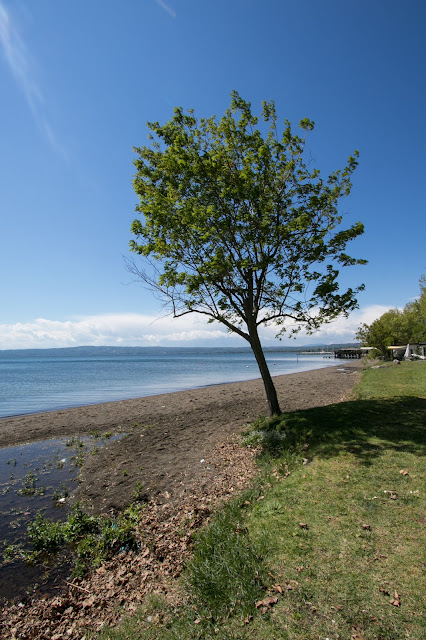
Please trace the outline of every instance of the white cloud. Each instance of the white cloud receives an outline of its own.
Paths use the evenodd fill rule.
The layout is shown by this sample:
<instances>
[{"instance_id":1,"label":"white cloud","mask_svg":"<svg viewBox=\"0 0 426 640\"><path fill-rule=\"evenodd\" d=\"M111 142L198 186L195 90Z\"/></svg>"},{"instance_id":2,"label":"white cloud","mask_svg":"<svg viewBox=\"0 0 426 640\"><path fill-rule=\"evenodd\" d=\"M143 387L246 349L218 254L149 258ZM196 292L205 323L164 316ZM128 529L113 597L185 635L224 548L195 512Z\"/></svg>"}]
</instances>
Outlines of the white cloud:
<instances>
[{"instance_id":1,"label":"white cloud","mask_svg":"<svg viewBox=\"0 0 426 640\"><path fill-rule=\"evenodd\" d=\"M364 323L369 324L389 310L392 307L381 305L372 305L352 312L348 318L341 317L325 326L314 336L320 335L322 339L332 342L345 342L355 340L355 335L360 325Z\"/></svg>"},{"instance_id":2,"label":"white cloud","mask_svg":"<svg viewBox=\"0 0 426 640\"><path fill-rule=\"evenodd\" d=\"M180 319L162 318L158 319L152 316L139 314L108 314L97 316L90 316L68 321L57 321L40 318L28 323L0 324L0 349L64 347L83 345L120 345L136 346L202 344L208 342L216 343L219 339L228 342L226 331L218 326L208 325L200 318L188 316Z\"/></svg>"},{"instance_id":3,"label":"white cloud","mask_svg":"<svg viewBox=\"0 0 426 640\"><path fill-rule=\"evenodd\" d=\"M169 14L172 18L176 18L176 12L163 0L156 0L156 3Z\"/></svg>"},{"instance_id":4,"label":"white cloud","mask_svg":"<svg viewBox=\"0 0 426 640\"><path fill-rule=\"evenodd\" d=\"M240 338L227 332L226 328L216 323L208 324L204 317L194 314L175 319L168 317L159 318L146 314L106 314L97 316L90 316L64 321L59 321L40 318L30 322L11 324L0 324L0 349L43 348L90 345L153 346L237 346L246 343ZM363 322L370 323L391 307L375 305L353 312L348 319L341 318L325 326L311 337L301 332L298 336L297 341L284 339L281 344L299 345L324 342L352 342L358 327ZM262 341L265 346L279 343L275 340L276 328L272 326L261 330Z\"/></svg>"},{"instance_id":5,"label":"white cloud","mask_svg":"<svg viewBox=\"0 0 426 640\"><path fill-rule=\"evenodd\" d=\"M18 86L23 93L30 108L35 121L40 130L46 137L55 151L62 155L65 155L58 143L51 127L44 114L45 106L45 102L43 94L35 78L35 73L33 61L34 57L29 51L23 39L13 23L10 14L0 0L0 41L7 64Z\"/></svg>"}]
</instances>

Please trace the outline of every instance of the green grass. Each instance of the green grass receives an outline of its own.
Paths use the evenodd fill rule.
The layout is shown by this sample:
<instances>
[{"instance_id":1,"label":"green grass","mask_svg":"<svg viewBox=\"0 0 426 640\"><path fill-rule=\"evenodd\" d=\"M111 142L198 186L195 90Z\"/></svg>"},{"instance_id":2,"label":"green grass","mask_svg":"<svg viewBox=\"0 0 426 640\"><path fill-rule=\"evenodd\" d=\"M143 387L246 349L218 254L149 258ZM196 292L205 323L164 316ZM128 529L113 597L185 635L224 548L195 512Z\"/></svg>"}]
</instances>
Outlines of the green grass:
<instances>
[{"instance_id":1,"label":"green grass","mask_svg":"<svg viewBox=\"0 0 426 640\"><path fill-rule=\"evenodd\" d=\"M389 640L426 638L426 629L421 617L425 607L425 504L424 493L425 467L426 363L408 362L400 365L367 370L351 401L330 406L286 414L275 420L260 420L245 439L262 443L259 477L249 492L219 510L213 522L200 534L182 584L182 606L173 608L161 597L148 598L136 617L127 619L117 630L105 630L100 637L119 640L218 638L224 639L301 640ZM270 595L278 602L257 607L256 603Z\"/></svg>"},{"instance_id":2,"label":"green grass","mask_svg":"<svg viewBox=\"0 0 426 640\"><path fill-rule=\"evenodd\" d=\"M209 526L200 533L196 542L193 557L187 568L186 579L188 590L194 601L200 618L215 625L217 621L232 616L242 621L251 613L253 602L261 598L266 586L270 581L263 558L267 550L268 540L261 532L254 538L248 535L248 530L245 524L246 519L244 509L259 497L260 487L256 484L250 491L246 491L243 495L222 507L213 519Z\"/></svg>"},{"instance_id":3,"label":"green grass","mask_svg":"<svg viewBox=\"0 0 426 640\"><path fill-rule=\"evenodd\" d=\"M379 398L400 397L405 396L426 397L426 367L424 361L414 361L412 362L402 362L400 365L388 364L378 369L369 369L364 372L362 382L357 389L357 395L362 399Z\"/></svg>"}]
</instances>

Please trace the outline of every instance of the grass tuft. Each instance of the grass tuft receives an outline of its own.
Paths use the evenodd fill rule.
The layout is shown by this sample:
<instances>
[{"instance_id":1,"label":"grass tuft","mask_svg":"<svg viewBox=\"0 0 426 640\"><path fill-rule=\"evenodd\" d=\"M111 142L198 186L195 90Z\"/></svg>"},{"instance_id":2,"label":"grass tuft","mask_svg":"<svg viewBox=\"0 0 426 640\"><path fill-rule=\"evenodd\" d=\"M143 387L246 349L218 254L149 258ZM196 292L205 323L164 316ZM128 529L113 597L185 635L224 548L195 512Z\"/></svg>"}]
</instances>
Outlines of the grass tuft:
<instances>
[{"instance_id":1,"label":"grass tuft","mask_svg":"<svg viewBox=\"0 0 426 640\"><path fill-rule=\"evenodd\" d=\"M254 602L259 599L270 581L263 558L267 541L258 535L255 542L250 536L245 523L245 517L241 504L252 501L258 490L254 489L224 506L220 509L207 528L201 531L195 544L193 557L187 568L186 580L190 595L195 602L200 615L203 619L210 619L214 622L219 619L235 616L242 620L252 611Z\"/></svg>"}]
</instances>

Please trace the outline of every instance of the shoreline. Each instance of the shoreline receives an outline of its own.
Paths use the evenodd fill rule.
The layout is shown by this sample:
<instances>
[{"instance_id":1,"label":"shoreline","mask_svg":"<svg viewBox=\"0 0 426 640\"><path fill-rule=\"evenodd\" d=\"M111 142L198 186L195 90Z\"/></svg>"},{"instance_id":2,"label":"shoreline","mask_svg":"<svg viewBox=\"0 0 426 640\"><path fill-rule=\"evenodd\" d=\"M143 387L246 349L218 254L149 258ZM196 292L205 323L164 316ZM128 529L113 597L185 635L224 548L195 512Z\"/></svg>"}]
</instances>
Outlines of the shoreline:
<instances>
[{"instance_id":1,"label":"shoreline","mask_svg":"<svg viewBox=\"0 0 426 640\"><path fill-rule=\"evenodd\" d=\"M165 387L157 391L148 388L144 393L140 387L125 394L116 393L113 388L108 394L96 398L99 393L93 389L93 399L89 400L85 399L79 399L77 394L74 400L70 399L64 402L59 394L59 399L52 398L47 408L40 406L36 406L27 410L21 411L18 409L16 413L0 415L0 421L9 419L67 410L130 400L137 400L143 398L159 395L163 395L205 388L225 384L242 383L251 381L261 379L260 373L256 366L256 371L250 373L250 377L244 377L226 380L221 380L186 386L180 386L177 382L172 380L169 385L162 385ZM275 374L271 371L273 377L284 375L290 375L318 369L324 369L330 367L346 364L347 361L338 360L337 364L334 359L333 363L329 362L315 363L311 362L301 367L291 367L289 371L284 371Z\"/></svg>"},{"instance_id":2,"label":"shoreline","mask_svg":"<svg viewBox=\"0 0 426 640\"><path fill-rule=\"evenodd\" d=\"M23 413L0 417L0 449L7 447L55 437L77 435L90 432L98 427L105 426L112 427L112 422L124 423L114 425L121 430L125 423L131 419L130 415L136 413L141 409L151 414L155 408L166 408L158 402L165 402L169 399L181 404L180 400L192 402L196 396L206 393L206 398L210 396L208 390L217 390L221 392L232 387L239 388L243 392L245 386L250 395L259 395L258 400L263 409L267 411L266 398L260 398L259 390L264 392L263 382L260 376L252 379L228 382L213 383L185 389L115 400L77 405L68 407L37 412ZM335 364L302 371L278 374L273 377L279 395L279 387L283 386L284 379L290 379L299 376L305 377L316 373L344 368L351 372L359 371L364 367L359 360L354 360L343 363ZM295 408L283 406L282 411L293 410ZM68 428L78 429L72 433ZM120 421L120 411L123 419ZM83 425L88 420L90 424Z\"/></svg>"},{"instance_id":3,"label":"shoreline","mask_svg":"<svg viewBox=\"0 0 426 640\"><path fill-rule=\"evenodd\" d=\"M23 413L15 413L11 415L0 416L0 449L10 444L1 444L1 427L4 422L21 418L29 418L37 416L60 413L77 409L84 409L122 402L128 402L140 400L147 398L153 398L157 396L169 396L173 394L199 390L235 384L244 384L248 382L262 381L260 374L253 378L247 378L239 380L233 380L225 382L213 382L194 387L190 387L182 389L176 389L169 391L161 391L157 393L151 393L144 395L138 395L125 398L118 398L114 400L102 400L94 402L78 404L50 409L43 411L27 411ZM348 361L341 361L337 364L327 364L322 366L285 373L279 373L272 376L274 380L283 376L291 376L312 371L346 366L358 362L352 359Z\"/></svg>"},{"instance_id":4,"label":"shoreline","mask_svg":"<svg viewBox=\"0 0 426 640\"><path fill-rule=\"evenodd\" d=\"M194 485L207 488L221 469L221 462L216 451L234 441L246 425L269 413L262 379L257 379L236 383L228 383L177 392L10 418L0 419L0 448L59 437L81 436L96 433L126 434L125 438L103 446L95 456L88 456L81 471L78 486L71 499L81 501L86 510L98 513L123 510L130 502L137 486L142 486L148 499L168 502L181 499ZM274 381L283 412L337 403L347 398L358 379L358 373L363 367L362 361L351 361L346 364L275 376Z\"/></svg>"}]
</instances>

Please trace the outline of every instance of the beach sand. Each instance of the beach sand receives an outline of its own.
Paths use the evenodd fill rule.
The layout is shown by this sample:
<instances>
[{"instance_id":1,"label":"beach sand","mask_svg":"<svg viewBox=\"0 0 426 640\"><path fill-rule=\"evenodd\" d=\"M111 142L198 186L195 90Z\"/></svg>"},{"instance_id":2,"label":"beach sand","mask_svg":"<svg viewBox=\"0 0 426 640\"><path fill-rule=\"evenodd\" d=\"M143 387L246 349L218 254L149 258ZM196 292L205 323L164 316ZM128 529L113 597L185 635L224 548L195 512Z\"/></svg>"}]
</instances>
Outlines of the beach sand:
<instances>
[{"instance_id":1,"label":"beach sand","mask_svg":"<svg viewBox=\"0 0 426 640\"><path fill-rule=\"evenodd\" d=\"M91 432L103 433L107 432L127 434L125 438L102 447L96 455L88 457L81 472L80 482L73 498L83 503L86 509L96 512L108 512L121 510L131 502L136 486L141 484L146 497L160 502L180 499L196 485L199 489L209 491L212 481L224 464L218 451L234 440L246 424L263 415L269 415L262 380L256 380L218 385L186 391L36 414L0 419L0 448L54 437L86 435ZM350 361L342 365L273 377L283 412L340 402L348 396L358 378L357 372L363 367L361 361Z\"/></svg>"}]
</instances>

